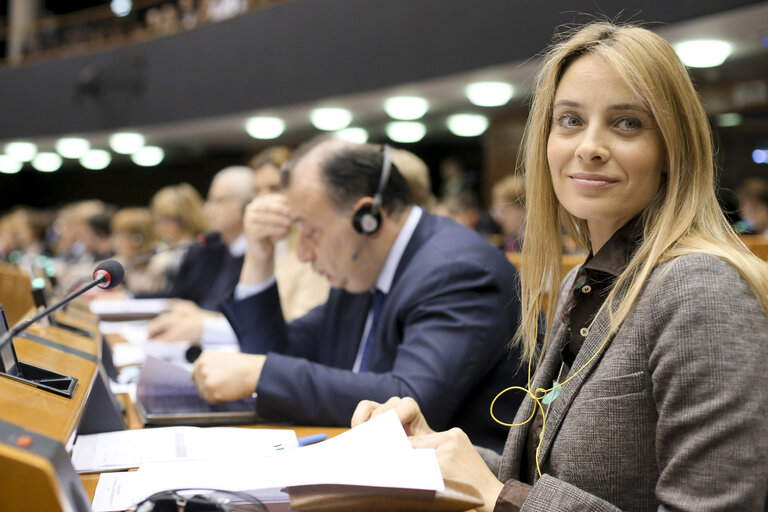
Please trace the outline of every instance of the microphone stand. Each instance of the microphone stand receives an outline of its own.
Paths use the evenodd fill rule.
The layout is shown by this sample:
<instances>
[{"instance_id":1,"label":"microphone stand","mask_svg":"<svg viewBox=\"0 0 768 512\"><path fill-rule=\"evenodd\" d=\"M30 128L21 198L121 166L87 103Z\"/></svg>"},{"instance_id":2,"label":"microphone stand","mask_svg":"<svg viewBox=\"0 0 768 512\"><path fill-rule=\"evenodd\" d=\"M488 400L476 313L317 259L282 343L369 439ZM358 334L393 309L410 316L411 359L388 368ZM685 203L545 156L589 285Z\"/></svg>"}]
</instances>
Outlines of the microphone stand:
<instances>
[{"instance_id":1,"label":"microphone stand","mask_svg":"<svg viewBox=\"0 0 768 512\"><path fill-rule=\"evenodd\" d=\"M87 291L103 283L109 278L108 274L102 274L84 286L67 295L64 299L49 307L44 309L29 319L19 323L3 335L0 339L0 345L2 345L7 341L20 333L36 322L67 304Z\"/></svg>"}]
</instances>

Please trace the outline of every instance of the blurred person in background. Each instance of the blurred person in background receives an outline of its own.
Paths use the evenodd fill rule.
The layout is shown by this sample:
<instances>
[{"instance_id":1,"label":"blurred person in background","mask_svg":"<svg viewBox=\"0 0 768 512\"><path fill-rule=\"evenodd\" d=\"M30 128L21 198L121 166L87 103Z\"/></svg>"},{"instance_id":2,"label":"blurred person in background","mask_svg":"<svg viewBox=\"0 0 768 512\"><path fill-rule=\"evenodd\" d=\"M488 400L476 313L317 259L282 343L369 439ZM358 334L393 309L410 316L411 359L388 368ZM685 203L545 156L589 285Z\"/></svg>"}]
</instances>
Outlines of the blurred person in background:
<instances>
[{"instance_id":1,"label":"blurred person in background","mask_svg":"<svg viewBox=\"0 0 768 512\"><path fill-rule=\"evenodd\" d=\"M17 207L10 215L10 226L14 235L15 243L15 248L25 254L36 255L45 255L50 256L52 253L47 243L46 236L47 231L53 220L53 214L45 211L26 207Z\"/></svg>"},{"instance_id":2,"label":"blurred person in background","mask_svg":"<svg viewBox=\"0 0 768 512\"><path fill-rule=\"evenodd\" d=\"M503 239L500 247L506 252L521 252L525 227L525 190L524 177L514 174L499 181L492 187L492 198L491 213L493 218L501 227Z\"/></svg>"},{"instance_id":3,"label":"blurred person in background","mask_svg":"<svg viewBox=\"0 0 768 512\"><path fill-rule=\"evenodd\" d=\"M16 249L15 238L12 225L13 221L11 214L7 213L0 218L0 259L7 260L10 253Z\"/></svg>"},{"instance_id":4,"label":"blurred person in background","mask_svg":"<svg viewBox=\"0 0 768 512\"><path fill-rule=\"evenodd\" d=\"M127 269L123 283L124 288L134 294L140 294L156 292L165 286L165 268L159 260L154 260L151 256L157 248L152 216L148 208L125 208L118 211L113 218L111 224L112 232L111 237L116 259L120 261Z\"/></svg>"},{"instance_id":5,"label":"blurred person in background","mask_svg":"<svg viewBox=\"0 0 768 512\"><path fill-rule=\"evenodd\" d=\"M231 345L237 341L226 319L217 312L222 304L231 298L238 281L246 247L243 231L243 213L245 207L254 196L254 182L252 168L244 166L232 166L223 169L214 176L204 206L210 229L216 232L214 236L206 236L205 244L195 244L190 247L173 282L162 291L148 296L181 299L173 302L169 311L150 322L147 336L158 340L200 342L206 345Z\"/></svg>"},{"instance_id":6,"label":"blurred person in background","mask_svg":"<svg viewBox=\"0 0 768 512\"><path fill-rule=\"evenodd\" d=\"M89 279L93 271L92 264L96 260L94 256L88 249L88 239L89 235L88 220L94 216L106 212L109 206L98 200L85 200L67 205L60 210L53 225L51 241L56 261L56 272L63 290L68 290Z\"/></svg>"},{"instance_id":7,"label":"blurred person in background","mask_svg":"<svg viewBox=\"0 0 768 512\"><path fill-rule=\"evenodd\" d=\"M114 255L114 251L111 236L111 224L114 212L111 208L107 208L104 212L98 213L89 218L86 225L86 234L85 241L87 250L93 257L95 261L107 259Z\"/></svg>"},{"instance_id":8,"label":"blurred person in background","mask_svg":"<svg viewBox=\"0 0 768 512\"><path fill-rule=\"evenodd\" d=\"M479 216L478 202L473 193L469 191L464 191L454 195L447 195L440 199L434 207L431 213L449 218L462 225L470 228L474 230L476 228Z\"/></svg>"},{"instance_id":9,"label":"blurred person in background","mask_svg":"<svg viewBox=\"0 0 768 512\"><path fill-rule=\"evenodd\" d=\"M452 156L443 160L440 164L439 171L441 183L440 190L440 197L450 197L458 195L463 192L473 190L477 180L474 172L466 170L462 162Z\"/></svg>"},{"instance_id":10,"label":"blurred person in background","mask_svg":"<svg viewBox=\"0 0 768 512\"><path fill-rule=\"evenodd\" d=\"M166 281L166 286L170 287L176 278L190 245L207 229L208 222L204 212L202 197L192 186L186 183L164 187L153 196L150 206L154 224L155 233L168 258Z\"/></svg>"},{"instance_id":11,"label":"blurred person in background","mask_svg":"<svg viewBox=\"0 0 768 512\"><path fill-rule=\"evenodd\" d=\"M198 15L194 0L178 0L178 6L180 23L183 29L190 30L196 27L198 23Z\"/></svg>"},{"instance_id":12,"label":"blurred person in background","mask_svg":"<svg viewBox=\"0 0 768 512\"><path fill-rule=\"evenodd\" d=\"M749 178L740 185L736 192L739 204L739 208L742 220L745 224L744 233L752 234L756 234L768 236L768 181L760 178Z\"/></svg>"},{"instance_id":13,"label":"blurred person in background","mask_svg":"<svg viewBox=\"0 0 768 512\"><path fill-rule=\"evenodd\" d=\"M64 206L60 211L54 223L54 252L65 264L74 263L84 260L94 261L87 253L87 245L85 241L87 234L87 223L89 218L105 211L108 205L98 200L84 200Z\"/></svg>"},{"instance_id":14,"label":"blurred person in background","mask_svg":"<svg viewBox=\"0 0 768 512\"><path fill-rule=\"evenodd\" d=\"M422 159L413 153L409 151L397 148L392 148L391 153L392 160L407 182L414 203L430 212L435 204L435 198L432 193L430 172L428 167Z\"/></svg>"}]
</instances>

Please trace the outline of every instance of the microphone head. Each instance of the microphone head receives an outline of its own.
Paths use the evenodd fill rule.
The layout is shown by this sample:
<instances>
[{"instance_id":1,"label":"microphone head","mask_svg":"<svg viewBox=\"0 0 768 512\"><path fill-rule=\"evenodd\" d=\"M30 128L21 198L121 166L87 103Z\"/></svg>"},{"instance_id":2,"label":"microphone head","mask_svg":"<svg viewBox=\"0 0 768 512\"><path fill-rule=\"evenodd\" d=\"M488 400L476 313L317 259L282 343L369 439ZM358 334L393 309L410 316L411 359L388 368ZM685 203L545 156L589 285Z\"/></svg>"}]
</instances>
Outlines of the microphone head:
<instances>
[{"instance_id":1,"label":"microphone head","mask_svg":"<svg viewBox=\"0 0 768 512\"><path fill-rule=\"evenodd\" d=\"M207 231L197 236L197 243L201 246L205 246L219 242L221 240L221 236L220 232L216 231Z\"/></svg>"},{"instance_id":2,"label":"microphone head","mask_svg":"<svg viewBox=\"0 0 768 512\"><path fill-rule=\"evenodd\" d=\"M185 357L188 362L193 363L195 362L202 352L202 348L197 345L191 345L185 352Z\"/></svg>"},{"instance_id":3,"label":"microphone head","mask_svg":"<svg viewBox=\"0 0 768 512\"><path fill-rule=\"evenodd\" d=\"M110 259L101 262L94 271L93 276L94 280L99 279L102 281L97 286L103 289L110 289L116 287L123 281L125 274L124 266L114 259Z\"/></svg>"}]
</instances>

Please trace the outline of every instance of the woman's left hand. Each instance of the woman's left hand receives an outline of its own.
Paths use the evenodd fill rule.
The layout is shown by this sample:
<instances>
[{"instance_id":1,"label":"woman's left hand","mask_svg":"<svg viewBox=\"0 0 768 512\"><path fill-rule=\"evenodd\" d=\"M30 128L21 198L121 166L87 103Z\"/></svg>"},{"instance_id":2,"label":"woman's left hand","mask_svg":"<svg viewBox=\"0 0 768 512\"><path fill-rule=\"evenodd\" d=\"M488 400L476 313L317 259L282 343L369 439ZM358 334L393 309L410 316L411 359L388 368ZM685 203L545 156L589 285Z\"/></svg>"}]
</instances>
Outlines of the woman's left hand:
<instances>
[{"instance_id":1,"label":"woman's left hand","mask_svg":"<svg viewBox=\"0 0 768 512\"><path fill-rule=\"evenodd\" d=\"M478 511L492 511L503 485L490 470L465 433L460 428L454 428L448 431L419 436L410 437L411 443L414 448L434 448L444 478L471 484L476 487L481 494L486 505Z\"/></svg>"}]
</instances>

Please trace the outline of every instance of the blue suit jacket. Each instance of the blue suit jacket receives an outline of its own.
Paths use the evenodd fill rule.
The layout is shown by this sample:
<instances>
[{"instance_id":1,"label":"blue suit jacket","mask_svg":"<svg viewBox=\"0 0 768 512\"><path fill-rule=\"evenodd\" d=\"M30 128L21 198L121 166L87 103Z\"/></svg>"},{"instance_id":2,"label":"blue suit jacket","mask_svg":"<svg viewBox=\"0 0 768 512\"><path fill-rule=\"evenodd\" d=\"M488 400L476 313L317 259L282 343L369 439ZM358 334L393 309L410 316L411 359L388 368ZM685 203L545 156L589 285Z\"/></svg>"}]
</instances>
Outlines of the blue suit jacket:
<instances>
[{"instance_id":1,"label":"blue suit jacket","mask_svg":"<svg viewBox=\"0 0 768 512\"><path fill-rule=\"evenodd\" d=\"M175 278L161 292L141 295L142 298L155 297L186 299L196 303L199 307L209 310L219 310L224 303L232 299L234 290L238 282L244 258L243 256L234 257L230 255L228 246L217 236L212 236L205 245L193 245L188 251Z\"/></svg>"},{"instance_id":2,"label":"blue suit jacket","mask_svg":"<svg viewBox=\"0 0 768 512\"><path fill-rule=\"evenodd\" d=\"M518 273L500 252L470 230L444 218L424 213L404 252L382 310L367 372L352 373L371 299L369 294L351 294L341 289L333 289L327 302L287 325L283 317L276 285L254 296L225 305L223 309L238 336L243 352L268 354L256 391L258 412L264 418L292 420L304 424L348 425L357 403L364 398L381 402L392 396L411 396L418 402L430 425L437 430L455 426L463 428L475 444L501 450L508 430L494 423L488 411L491 400L501 389L513 385L524 385L525 371L518 372L518 353L511 354L505 349L518 324L520 310ZM513 419L523 394L499 401L494 411L498 418Z\"/></svg>"}]
</instances>

